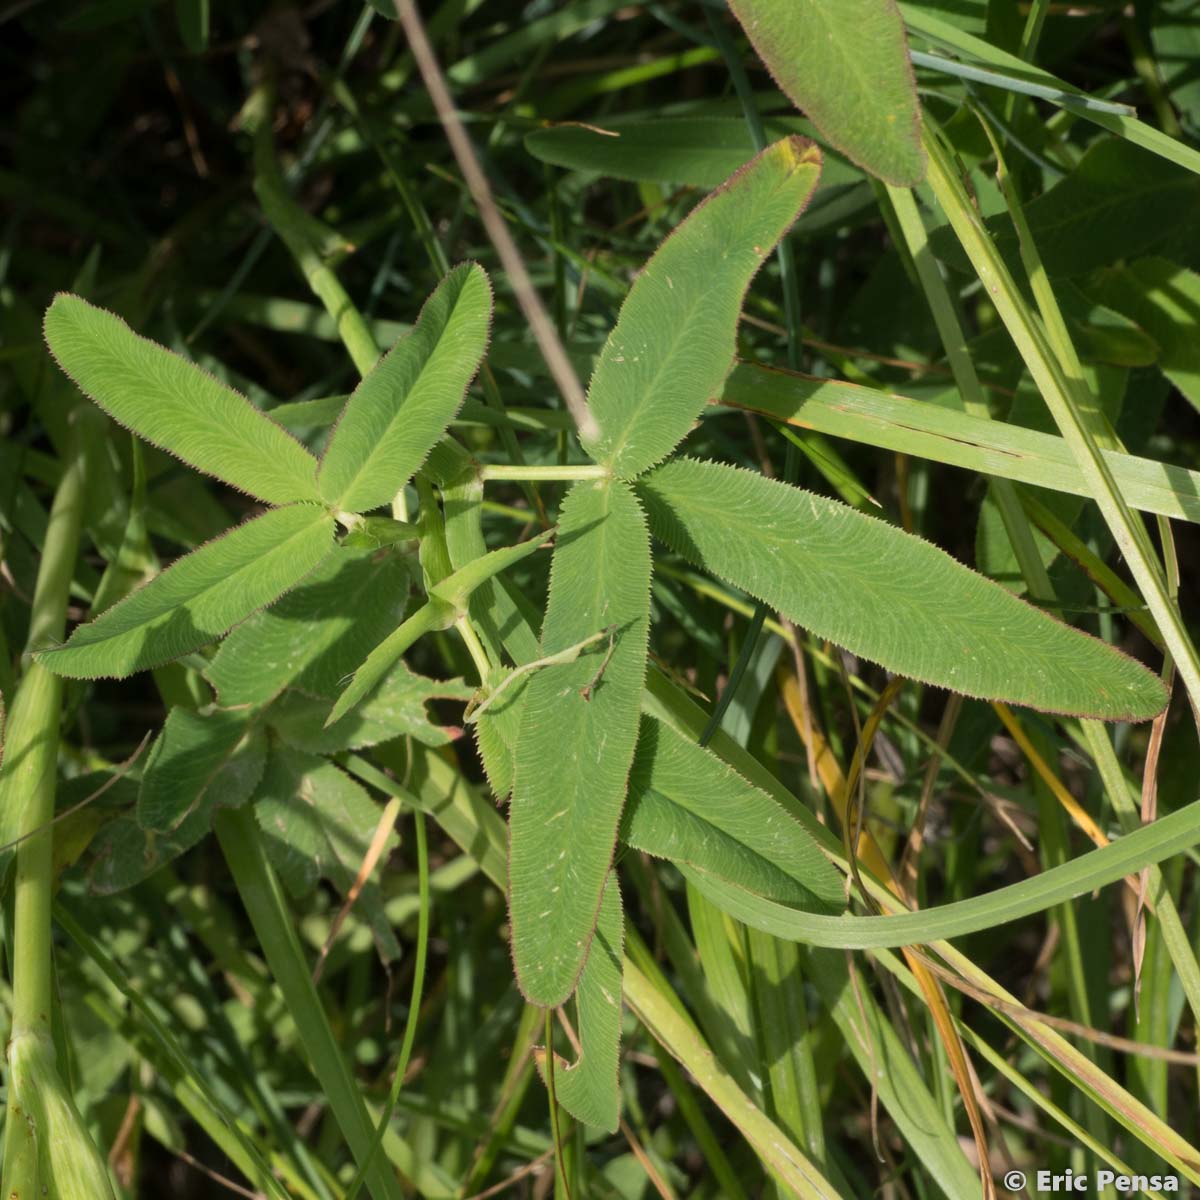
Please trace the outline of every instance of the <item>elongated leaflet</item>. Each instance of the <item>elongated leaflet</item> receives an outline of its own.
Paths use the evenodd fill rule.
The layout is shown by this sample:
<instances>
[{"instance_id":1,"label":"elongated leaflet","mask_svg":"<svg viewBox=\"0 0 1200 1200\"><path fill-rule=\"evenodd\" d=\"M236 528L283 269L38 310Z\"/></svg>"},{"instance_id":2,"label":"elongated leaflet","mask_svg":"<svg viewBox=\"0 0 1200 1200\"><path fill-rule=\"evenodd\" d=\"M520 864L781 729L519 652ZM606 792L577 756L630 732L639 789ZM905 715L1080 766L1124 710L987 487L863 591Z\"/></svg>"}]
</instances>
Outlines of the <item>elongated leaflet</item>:
<instances>
[{"instance_id":1,"label":"elongated leaflet","mask_svg":"<svg viewBox=\"0 0 1200 1200\"><path fill-rule=\"evenodd\" d=\"M577 993L580 1047L576 1062L569 1064L560 1058L555 1066L555 1089L557 1101L580 1122L612 1132L617 1131L620 1111L619 1068L624 920L616 871L610 872L602 900L593 947L582 972Z\"/></svg>"},{"instance_id":2,"label":"elongated leaflet","mask_svg":"<svg viewBox=\"0 0 1200 1200\"><path fill-rule=\"evenodd\" d=\"M316 460L295 438L240 395L188 360L134 333L120 318L73 295L59 294L46 312L44 328L47 343L62 369L107 413L140 437L238 489L272 504L317 500Z\"/></svg>"},{"instance_id":3,"label":"elongated leaflet","mask_svg":"<svg viewBox=\"0 0 1200 1200\"><path fill-rule=\"evenodd\" d=\"M1167 696L1159 679L1137 662L1017 599L995 583L965 568L935 546L837 502L726 466L681 458L652 473L640 486L655 535L686 557L773 606L799 624L902 675L970 695L1005 700L1041 709L1115 719L1146 720L1163 709ZM931 621L939 634L927 635Z\"/></svg>"},{"instance_id":4,"label":"elongated leaflet","mask_svg":"<svg viewBox=\"0 0 1200 1200\"><path fill-rule=\"evenodd\" d=\"M925 157L921 145L917 96L902 18L893 0L731 0L730 6L779 86L837 148L864 168L893 184L907 186L918 184L925 174Z\"/></svg>"},{"instance_id":5,"label":"elongated leaflet","mask_svg":"<svg viewBox=\"0 0 1200 1200\"><path fill-rule=\"evenodd\" d=\"M582 481L573 487L563 504L542 638L543 655L552 655L607 627L614 627L611 641L594 643L572 662L539 668L527 686L516 746L511 817L509 893L514 961L520 986L532 1003L558 1005L571 993L588 952L614 846L636 740L641 689L644 681L649 617L650 555L644 516L631 490L624 483Z\"/></svg>"},{"instance_id":6,"label":"elongated leaflet","mask_svg":"<svg viewBox=\"0 0 1200 1200\"><path fill-rule=\"evenodd\" d=\"M416 324L364 378L347 401L320 466L318 480L321 495L334 508L362 513L390 501L418 469L462 405L467 387L477 371L486 348L491 318L491 289L483 269L470 262L454 269L428 299Z\"/></svg>"},{"instance_id":7,"label":"elongated leaflet","mask_svg":"<svg viewBox=\"0 0 1200 1200\"><path fill-rule=\"evenodd\" d=\"M64 646L40 653L39 659L55 673L73 678L122 677L169 661L211 642L237 623L278 598L315 568L332 548L334 520L330 514L316 505L299 504L269 511L241 525L186 556L92 622L79 627Z\"/></svg>"},{"instance_id":8,"label":"elongated leaflet","mask_svg":"<svg viewBox=\"0 0 1200 1200\"><path fill-rule=\"evenodd\" d=\"M599 357L589 390L589 404L599 432L584 445L595 460L610 467L618 477L631 480L662 459L680 442L709 399L717 396L733 363L737 325L745 292L760 266L802 211L816 186L821 164L819 149L797 137L788 137L767 148L706 198L657 250L634 283Z\"/></svg>"},{"instance_id":9,"label":"elongated leaflet","mask_svg":"<svg viewBox=\"0 0 1200 1200\"><path fill-rule=\"evenodd\" d=\"M806 832L776 801L749 783L711 752L651 716L643 716L637 751L631 776L629 801L621 825L621 841L647 853L700 868L754 892L811 911L834 913L843 909L843 880Z\"/></svg>"}]
</instances>

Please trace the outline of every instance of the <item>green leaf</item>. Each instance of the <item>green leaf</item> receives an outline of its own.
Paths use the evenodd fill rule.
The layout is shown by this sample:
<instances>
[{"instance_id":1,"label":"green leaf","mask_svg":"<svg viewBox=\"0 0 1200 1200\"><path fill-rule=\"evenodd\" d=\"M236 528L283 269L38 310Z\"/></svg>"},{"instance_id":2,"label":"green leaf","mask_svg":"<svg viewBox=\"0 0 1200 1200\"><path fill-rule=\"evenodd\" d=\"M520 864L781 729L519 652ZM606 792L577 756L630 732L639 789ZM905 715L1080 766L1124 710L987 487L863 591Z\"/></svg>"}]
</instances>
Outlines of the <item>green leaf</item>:
<instances>
[{"instance_id":1,"label":"green leaf","mask_svg":"<svg viewBox=\"0 0 1200 1200\"><path fill-rule=\"evenodd\" d=\"M327 719L330 725L340 720L376 688L392 666L413 643L427 632L450 627L461 613L473 590L505 569L542 547L555 531L551 529L517 545L500 548L475 559L429 588L429 601L373 649L355 673L350 683L338 698ZM436 539L427 536L421 545L432 545Z\"/></svg>"},{"instance_id":2,"label":"green leaf","mask_svg":"<svg viewBox=\"0 0 1200 1200\"><path fill-rule=\"evenodd\" d=\"M905 676L963 693L1054 711L1115 719L1148 719L1163 709L1167 696L1159 679L1134 660L1017 599L998 585L962 566L939 548L841 504L732 467L683 459L659 468L640 485L654 534L677 552L765 602L816 634Z\"/></svg>"},{"instance_id":3,"label":"green leaf","mask_svg":"<svg viewBox=\"0 0 1200 1200\"><path fill-rule=\"evenodd\" d=\"M457 413L486 350L491 318L491 289L485 272L475 263L456 266L428 299L414 327L365 377L349 398L321 461L318 478L321 495L335 508L362 513L389 502L415 473Z\"/></svg>"},{"instance_id":4,"label":"green leaf","mask_svg":"<svg viewBox=\"0 0 1200 1200\"><path fill-rule=\"evenodd\" d=\"M709 190L716 188L756 155L754 136L744 119L728 117L695 117L691 118L605 120L602 126L565 124L537 130L525 136L525 148L538 159L569 169L597 172L611 178L688 185ZM819 186L821 191L862 181L863 175L838 156L825 154ZM778 138L796 134L811 137L814 126L802 118L767 117L763 123L769 137Z\"/></svg>"},{"instance_id":5,"label":"green leaf","mask_svg":"<svg viewBox=\"0 0 1200 1200\"><path fill-rule=\"evenodd\" d=\"M434 598L423 605L373 649L357 669L348 685L337 698L326 719L326 725L332 726L339 722L368 696L381 682L405 652L422 636L427 632L449 628L456 618L455 608Z\"/></svg>"},{"instance_id":6,"label":"green leaf","mask_svg":"<svg viewBox=\"0 0 1200 1200\"><path fill-rule=\"evenodd\" d=\"M514 683L474 721L477 748L489 783L498 801L506 799L512 791L514 770L514 753L523 713L525 691L530 677L525 676ZM511 672L502 667L494 667L482 685L490 692L502 685Z\"/></svg>"},{"instance_id":7,"label":"green leaf","mask_svg":"<svg viewBox=\"0 0 1200 1200\"><path fill-rule=\"evenodd\" d=\"M1069 174L1026 206L1024 212L1047 273L1057 276L1077 276L1147 251L1187 224L1200 199L1200 179L1175 164L1118 138L1105 138L1092 145ZM1021 278L1017 236L1010 217L1005 213L990 217L985 224L1016 277ZM952 230L943 226L929 235L934 251L950 265L965 272L973 269Z\"/></svg>"},{"instance_id":8,"label":"green leaf","mask_svg":"<svg viewBox=\"0 0 1200 1200\"><path fill-rule=\"evenodd\" d=\"M175 836L192 827L201 835L211 827L212 811L218 806L235 807L247 801L262 777L266 755L265 739L243 714L219 710L201 712L177 706L171 709L162 731L150 749L139 790L137 810L138 821L145 830Z\"/></svg>"},{"instance_id":9,"label":"green leaf","mask_svg":"<svg viewBox=\"0 0 1200 1200\"><path fill-rule=\"evenodd\" d=\"M810 911L839 912L844 908L843 880L806 831L772 798L752 785L712 753L651 716L644 716L629 785L629 797L619 834L624 843L655 856L698 867L763 896Z\"/></svg>"},{"instance_id":10,"label":"green leaf","mask_svg":"<svg viewBox=\"0 0 1200 1200\"><path fill-rule=\"evenodd\" d=\"M914 186L925 177L925 156L921 145L919 109L903 21L892 0L730 0L730 7L778 85L836 147L864 169L897 186Z\"/></svg>"},{"instance_id":11,"label":"green leaf","mask_svg":"<svg viewBox=\"0 0 1200 1200\"><path fill-rule=\"evenodd\" d=\"M611 861L637 735L640 701L645 672L649 618L650 552L644 517L631 489L618 481L580 481L573 486L562 506L541 645L543 656L563 651L602 630L611 629L613 637L596 642L571 662L539 668L527 684L515 754L509 869L513 956L520 987L531 1002L546 1006L563 1003L574 987L587 954Z\"/></svg>"},{"instance_id":12,"label":"green leaf","mask_svg":"<svg viewBox=\"0 0 1200 1200\"><path fill-rule=\"evenodd\" d=\"M150 443L238 489L272 504L319 500L316 460L298 441L239 394L175 353L134 333L122 319L73 295L59 294L46 312L44 328L48 345L64 372L111 417Z\"/></svg>"},{"instance_id":13,"label":"green leaf","mask_svg":"<svg viewBox=\"0 0 1200 1200\"><path fill-rule=\"evenodd\" d=\"M239 526L173 563L168 569L91 622L78 628L63 647L42 652L38 657L55 673L73 678L122 677L164 663L204 646L291 588L319 564L332 548L334 518L316 505L302 504L271 510Z\"/></svg>"},{"instance_id":14,"label":"green leaf","mask_svg":"<svg viewBox=\"0 0 1200 1200\"><path fill-rule=\"evenodd\" d=\"M412 737L426 745L436 746L448 743L454 730L448 730L431 718L426 706L433 699L469 700L474 690L457 680L444 681L427 678L413 672L401 661L395 665L369 697L352 712L333 724L325 725L334 701L331 696L316 696L300 691L288 690L267 710L266 719L281 739L296 748L319 754L331 754L375 745L399 737Z\"/></svg>"},{"instance_id":15,"label":"green leaf","mask_svg":"<svg viewBox=\"0 0 1200 1200\"><path fill-rule=\"evenodd\" d=\"M581 974L577 993L579 1053L576 1063L570 1064L556 1054L554 1082L556 1099L575 1119L614 1134L618 1128L620 1115L619 1060L622 987L622 954L624 927L621 899L616 872L610 872L603 894L593 947Z\"/></svg>"},{"instance_id":16,"label":"green leaf","mask_svg":"<svg viewBox=\"0 0 1200 1200\"><path fill-rule=\"evenodd\" d=\"M349 894L375 834L383 810L358 783L324 759L283 746L273 747L254 809L271 860L288 891L298 899L310 894L322 878L329 880L343 897ZM366 880L354 903L371 928L384 962L399 958L401 952L383 909L383 896L375 879ZM384 854L395 844L396 834L388 831Z\"/></svg>"},{"instance_id":17,"label":"green leaf","mask_svg":"<svg viewBox=\"0 0 1200 1200\"><path fill-rule=\"evenodd\" d=\"M190 54L201 54L208 49L210 29L210 7L209 0L176 0L176 15L182 41Z\"/></svg>"},{"instance_id":18,"label":"green leaf","mask_svg":"<svg viewBox=\"0 0 1200 1200\"><path fill-rule=\"evenodd\" d=\"M589 454L621 478L632 479L666 456L685 435L709 399L718 395L734 360L736 329L746 290L763 261L805 207L821 171L819 149L795 137L771 145L704 200L662 244L635 281L599 357L589 390L589 405L599 431L583 441Z\"/></svg>"},{"instance_id":19,"label":"green leaf","mask_svg":"<svg viewBox=\"0 0 1200 1200\"><path fill-rule=\"evenodd\" d=\"M859 949L926 944L1002 926L1134 875L1142 869L1186 851L1200 843L1200 803L1194 802L1082 856L995 891L927 909L882 916L829 916L804 912L762 897L701 870L684 865L679 870L715 904L740 921L778 937L831 948Z\"/></svg>"},{"instance_id":20,"label":"green leaf","mask_svg":"<svg viewBox=\"0 0 1200 1200\"><path fill-rule=\"evenodd\" d=\"M267 756L267 741L260 727L249 725L244 715L212 711L204 715L178 706L172 709L150 752L139 788L129 782L129 809L137 815L122 815L104 825L91 843L93 859L88 882L93 893L105 896L134 886L193 847L210 832L216 809L242 806L261 780ZM112 783L112 777L97 774L86 777L85 797ZM105 789L107 800L122 798L124 780Z\"/></svg>"},{"instance_id":21,"label":"green leaf","mask_svg":"<svg viewBox=\"0 0 1200 1200\"><path fill-rule=\"evenodd\" d=\"M1163 372L1195 408L1200 409L1200 275L1163 258L1146 258L1102 272L1089 290L1103 303L1130 318L1155 339L1159 347L1158 363Z\"/></svg>"},{"instance_id":22,"label":"green leaf","mask_svg":"<svg viewBox=\"0 0 1200 1200\"><path fill-rule=\"evenodd\" d=\"M343 678L403 619L414 579L412 560L390 556L378 563L369 552L337 546L303 583L271 607L250 617L226 637L205 673L223 707L265 704L289 685L320 696L334 696Z\"/></svg>"},{"instance_id":23,"label":"green leaf","mask_svg":"<svg viewBox=\"0 0 1200 1200\"><path fill-rule=\"evenodd\" d=\"M1092 491L1067 442L1060 436L976 416L947 407L843 381L813 378L751 364L740 364L729 377L720 403L758 412L799 427L959 467L1088 498ZM1106 450L1102 454L1128 505L1141 510L1200 523L1200 473L1147 458Z\"/></svg>"},{"instance_id":24,"label":"green leaf","mask_svg":"<svg viewBox=\"0 0 1200 1200\"><path fill-rule=\"evenodd\" d=\"M557 531L551 527L520 543L496 549L469 561L442 580L429 588L430 595L457 608L461 608L477 588L497 575L542 548Z\"/></svg>"}]
</instances>

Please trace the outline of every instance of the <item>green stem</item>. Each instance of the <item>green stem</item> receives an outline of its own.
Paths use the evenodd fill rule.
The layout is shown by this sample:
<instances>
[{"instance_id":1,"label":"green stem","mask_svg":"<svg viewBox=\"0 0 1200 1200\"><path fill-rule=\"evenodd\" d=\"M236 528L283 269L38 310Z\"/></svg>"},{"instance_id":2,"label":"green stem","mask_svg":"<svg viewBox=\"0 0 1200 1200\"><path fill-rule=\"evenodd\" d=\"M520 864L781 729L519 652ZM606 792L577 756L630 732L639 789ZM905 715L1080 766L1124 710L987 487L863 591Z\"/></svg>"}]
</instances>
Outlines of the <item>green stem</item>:
<instances>
[{"instance_id":1,"label":"green stem","mask_svg":"<svg viewBox=\"0 0 1200 1200\"><path fill-rule=\"evenodd\" d=\"M612 474L607 467L591 464L534 466L489 464L482 467L480 471L481 478L485 481L572 481L584 479L607 479Z\"/></svg>"},{"instance_id":2,"label":"green stem","mask_svg":"<svg viewBox=\"0 0 1200 1200\"><path fill-rule=\"evenodd\" d=\"M54 816L62 681L37 662L30 662L16 695L9 721L0 800L0 812L19 814L15 837L24 838L17 852L13 978L13 1038L25 1033L50 1036L51 974L50 937L53 877L52 836L47 827ZM67 466L54 498L36 584L26 653L61 642L65 631L69 588L77 553L86 491L86 459L79 424L82 411L72 425Z\"/></svg>"},{"instance_id":3,"label":"green stem","mask_svg":"<svg viewBox=\"0 0 1200 1200\"><path fill-rule=\"evenodd\" d=\"M278 880L268 860L256 820L250 811L224 808L215 815L214 828L250 921L292 1018L333 1115L358 1164L368 1163L375 1133L360 1094L323 1009ZM396 1175L383 1163L378 1161L368 1167L367 1180L373 1200L401 1200L403 1193Z\"/></svg>"},{"instance_id":4,"label":"green stem","mask_svg":"<svg viewBox=\"0 0 1200 1200\"><path fill-rule=\"evenodd\" d=\"M545 1077L548 1100L555 1168L555 1194L558 1200L572 1200L564 1161L564 1150L559 1108L554 1084L555 1062L553 1035L553 1022L554 1010L549 1008L545 1010Z\"/></svg>"},{"instance_id":5,"label":"green stem","mask_svg":"<svg viewBox=\"0 0 1200 1200\"><path fill-rule=\"evenodd\" d=\"M241 119L254 138L254 188L268 222L288 248L314 294L319 298L334 321L339 335L360 374L365 375L378 361L379 350L370 329L333 270L326 262L324 243L332 232L298 206L291 195L276 160L270 121L274 90L265 84L252 93L243 110Z\"/></svg>"},{"instance_id":6,"label":"green stem","mask_svg":"<svg viewBox=\"0 0 1200 1200\"><path fill-rule=\"evenodd\" d=\"M387 1103L377 1125L371 1146L345 1196L345 1200L355 1200L386 1133L399 1098L416 1035L424 985L430 922L430 895L428 849L424 814L418 809L413 809L418 865L419 897L418 932L411 998L400 1053Z\"/></svg>"},{"instance_id":7,"label":"green stem","mask_svg":"<svg viewBox=\"0 0 1200 1200\"><path fill-rule=\"evenodd\" d=\"M0 781L0 813L4 845L18 838L12 955L12 1022L7 1054L8 1065L3 1194L17 1196L44 1194L53 1180L47 1159L53 1133L71 1144L70 1153L88 1162L95 1180L104 1180L102 1167L57 1076L51 1019L52 1003L51 917L54 881L52 823L55 805L63 681L36 661L29 661L13 702ZM91 410L79 410L71 421L64 472L52 504L34 596L26 654L62 641L65 630L69 589L77 555L86 493L86 440L80 427ZM55 1130L49 1130L46 1103L56 1096Z\"/></svg>"}]
</instances>

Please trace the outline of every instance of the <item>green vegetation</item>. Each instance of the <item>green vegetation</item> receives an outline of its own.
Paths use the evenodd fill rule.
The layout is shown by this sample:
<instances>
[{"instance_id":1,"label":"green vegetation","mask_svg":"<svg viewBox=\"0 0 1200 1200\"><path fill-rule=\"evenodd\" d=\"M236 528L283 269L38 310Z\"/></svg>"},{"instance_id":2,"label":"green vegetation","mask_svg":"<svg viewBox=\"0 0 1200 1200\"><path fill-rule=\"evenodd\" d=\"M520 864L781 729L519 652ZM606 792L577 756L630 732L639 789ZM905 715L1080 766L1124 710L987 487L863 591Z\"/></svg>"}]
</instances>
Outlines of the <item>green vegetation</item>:
<instances>
[{"instance_id":1,"label":"green vegetation","mask_svg":"<svg viewBox=\"0 0 1200 1200\"><path fill-rule=\"evenodd\" d=\"M1046 1171L1087 1175L1101 1196L1198 1187L1200 674L1189 595L1200 509L1198 5L917 0L734 0L721 4L378 4L213 12L205 0L9 9L12 166L1 171L0 552L0 860L8 1033L1 1193L6 1197L264 1196L327 1200L484 1197L997 1197Z\"/></svg>"}]
</instances>

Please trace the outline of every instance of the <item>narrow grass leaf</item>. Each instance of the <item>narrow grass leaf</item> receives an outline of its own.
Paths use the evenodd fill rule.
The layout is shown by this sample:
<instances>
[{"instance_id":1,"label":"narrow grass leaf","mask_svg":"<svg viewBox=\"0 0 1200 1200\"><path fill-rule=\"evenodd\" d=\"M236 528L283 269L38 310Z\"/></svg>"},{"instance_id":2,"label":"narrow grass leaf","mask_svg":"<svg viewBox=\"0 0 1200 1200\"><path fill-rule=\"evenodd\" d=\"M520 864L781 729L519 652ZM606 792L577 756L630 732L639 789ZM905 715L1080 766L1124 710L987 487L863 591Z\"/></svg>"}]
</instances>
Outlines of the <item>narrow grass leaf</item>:
<instances>
[{"instance_id":1,"label":"narrow grass leaf","mask_svg":"<svg viewBox=\"0 0 1200 1200\"><path fill-rule=\"evenodd\" d=\"M342 546L336 546L308 578L276 604L243 622L226 637L205 673L223 707L265 704L289 685L320 696L333 695L343 678L403 619L415 578L411 560L392 555L378 562L371 553Z\"/></svg>"},{"instance_id":2,"label":"narrow grass leaf","mask_svg":"<svg viewBox=\"0 0 1200 1200\"><path fill-rule=\"evenodd\" d=\"M115 420L149 442L237 489L272 504L318 500L316 460L294 437L240 395L191 362L132 331L119 317L70 294L59 294L45 313L45 337L57 362L77 385Z\"/></svg>"},{"instance_id":3,"label":"narrow grass leaf","mask_svg":"<svg viewBox=\"0 0 1200 1200\"><path fill-rule=\"evenodd\" d=\"M335 508L361 513L389 502L415 473L457 413L486 350L492 310L491 287L482 268L470 262L453 269L428 299L414 327L364 378L348 400L321 461L318 478L321 495Z\"/></svg>"},{"instance_id":4,"label":"narrow grass leaf","mask_svg":"<svg viewBox=\"0 0 1200 1200\"><path fill-rule=\"evenodd\" d=\"M573 990L588 951L612 856L636 741L647 650L651 563L645 519L633 492L624 483L581 481L574 486L563 503L542 638L543 656L562 651L605 629L612 638L595 642L571 662L539 668L527 686L515 753L515 778L511 808L509 890L513 953L519 984L529 1001L546 1006L562 1003Z\"/></svg>"},{"instance_id":5,"label":"narrow grass leaf","mask_svg":"<svg viewBox=\"0 0 1200 1200\"><path fill-rule=\"evenodd\" d=\"M752 410L799 427L995 476L1080 496L1091 496L1091 486L1065 438L864 386L836 380L819 379L752 364L740 364L730 375L720 400L723 405ZM1137 509L1200 523L1200 473L1182 467L1104 449L1101 453L1128 504Z\"/></svg>"},{"instance_id":6,"label":"narrow grass leaf","mask_svg":"<svg viewBox=\"0 0 1200 1200\"><path fill-rule=\"evenodd\" d=\"M831 917L799 911L743 889L707 872L684 865L679 870L714 903L740 921L778 937L831 948L858 949L925 944L999 927L1137 874L1143 868L1189 850L1200 842L1200 804L1199 800L1082 856L992 892L924 910L874 917Z\"/></svg>"},{"instance_id":7,"label":"narrow grass leaf","mask_svg":"<svg viewBox=\"0 0 1200 1200\"><path fill-rule=\"evenodd\" d=\"M1127 656L1025 604L985 577L972 572L933 545L839 503L729 466L681 459L660 468L641 484L653 532L675 551L767 603L812 632L903 675L972 696L1000 699L1045 710L1113 719L1149 719L1164 707L1167 695L1158 677Z\"/></svg>"},{"instance_id":8,"label":"narrow grass leaf","mask_svg":"<svg viewBox=\"0 0 1200 1200\"><path fill-rule=\"evenodd\" d=\"M343 897L350 893L379 823L380 808L362 786L325 759L281 745L274 746L253 808L269 855L288 892L298 899L310 894L322 878L329 880ZM368 878L359 892L354 906L370 926L384 962L400 957L400 948L384 912L382 894L376 881ZM388 833L384 854L395 843L396 834Z\"/></svg>"},{"instance_id":9,"label":"narrow grass leaf","mask_svg":"<svg viewBox=\"0 0 1200 1200\"><path fill-rule=\"evenodd\" d=\"M577 1120L613 1134L618 1130L620 1114L619 1070L624 923L617 873L610 872L600 907L593 946L581 975L576 996L580 1048L577 1060L570 1064L556 1055L554 1083L557 1101Z\"/></svg>"},{"instance_id":10,"label":"narrow grass leaf","mask_svg":"<svg viewBox=\"0 0 1200 1200\"><path fill-rule=\"evenodd\" d=\"M64 646L43 652L39 658L55 673L72 678L123 677L164 663L202 647L294 586L319 564L332 547L333 517L316 505L302 504L271 510L243 524L180 559L155 578L91 622L78 628Z\"/></svg>"},{"instance_id":11,"label":"narrow grass leaf","mask_svg":"<svg viewBox=\"0 0 1200 1200\"><path fill-rule=\"evenodd\" d=\"M589 405L599 431L583 440L590 455L622 478L632 479L665 457L681 441L709 399L718 395L734 360L736 330L745 293L756 272L804 208L817 183L821 160L819 149L799 138L786 138L768 147L701 203L655 252L633 285L599 357L589 390Z\"/></svg>"},{"instance_id":12,"label":"narrow grass leaf","mask_svg":"<svg viewBox=\"0 0 1200 1200\"><path fill-rule=\"evenodd\" d=\"M920 139L919 109L903 21L893 0L731 0L730 6L758 54L783 91L810 118L832 144L865 169L896 186L914 186L924 178L925 158Z\"/></svg>"},{"instance_id":13,"label":"narrow grass leaf","mask_svg":"<svg viewBox=\"0 0 1200 1200\"><path fill-rule=\"evenodd\" d=\"M837 913L845 906L842 878L800 825L773 799L745 780L717 756L653 717L644 715L629 787L629 797L619 834L624 843L655 856L695 866L774 900L813 911Z\"/></svg>"}]
</instances>

